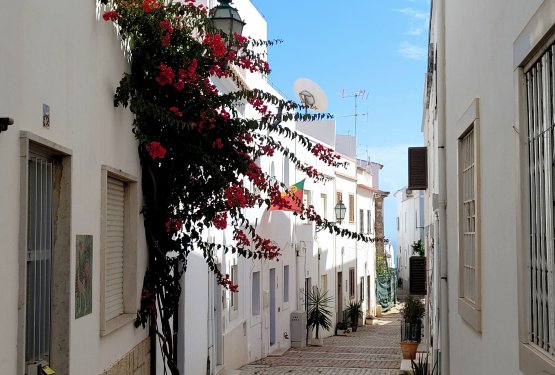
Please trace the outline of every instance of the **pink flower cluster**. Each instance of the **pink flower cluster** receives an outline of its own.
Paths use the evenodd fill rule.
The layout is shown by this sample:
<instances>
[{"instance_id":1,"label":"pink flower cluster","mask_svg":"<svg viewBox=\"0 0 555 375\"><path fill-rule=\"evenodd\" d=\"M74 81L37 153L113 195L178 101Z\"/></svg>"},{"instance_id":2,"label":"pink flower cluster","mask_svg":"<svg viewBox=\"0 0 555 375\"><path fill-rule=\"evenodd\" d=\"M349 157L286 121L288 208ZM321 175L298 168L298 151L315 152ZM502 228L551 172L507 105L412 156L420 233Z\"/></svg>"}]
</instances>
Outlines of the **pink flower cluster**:
<instances>
[{"instance_id":1,"label":"pink flower cluster","mask_svg":"<svg viewBox=\"0 0 555 375\"><path fill-rule=\"evenodd\" d=\"M248 246L250 245L250 241L248 237L243 231L239 229L235 229L234 232L233 240L235 240L239 246L244 247L244 246Z\"/></svg>"},{"instance_id":2,"label":"pink flower cluster","mask_svg":"<svg viewBox=\"0 0 555 375\"><path fill-rule=\"evenodd\" d=\"M166 229L167 233L175 232L181 230L183 226L183 221L179 219L169 218L166 222Z\"/></svg>"},{"instance_id":3,"label":"pink flower cluster","mask_svg":"<svg viewBox=\"0 0 555 375\"><path fill-rule=\"evenodd\" d=\"M106 21L117 21L117 20L119 17L119 12L115 11L106 11L103 15L103 19Z\"/></svg>"},{"instance_id":4,"label":"pink flower cluster","mask_svg":"<svg viewBox=\"0 0 555 375\"><path fill-rule=\"evenodd\" d=\"M160 142L153 141L146 145L146 149L154 160L157 159L163 159L165 156L167 150L162 146L161 146Z\"/></svg>"},{"instance_id":5,"label":"pink flower cluster","mask_svg":"<svg viewBox=\"0 0 555 375\"><path fill-rule=\"evenodd\" d=\"M242 185L242 183L238 184L233 184L225 190L224 195L225 200L228 207L240 207L238 208L252 207L254 203L254 198Z\"/></svg>"},{"instance_id":6,"label":"pink flower cluster","mask_svg":"<svg viewBox=\"0 0 555 375\"><path fill-rule=\"evenodd\" d=\"M162 30L162 41L161 43L163 47L169 46L171 41L171 35L173 34L174 30L174 29L169 20L164 20L160 22L160 26Z\"/></svg>"},{"instance_id":7,"label":"pink flower cluster","mask_svg":"<svg viewBox=\"0 0 555 375\"><path fill-rule=\"evenodd\" d=\"M213 223L214 227L221 230L226 229L227 225L227 212L220 212L216 214L212 220L212 225Z\"/></svg>"},{"instance_id":8,"label":"pink flower cluster","mask_svg":"<svg viewBox=\"0 0 555 375\"><path fill-rule=\"evenodd\" d=\"M222 278L218 279L218 284L224 286L224 287L232 292L237 292L238 290L238 285L235 285L233 284L229 274L227 274L226 273L225 278Z\"/></svg>"},{"instance_id":9,"label":"pink flower cluster","mask_svg":"<svg viewBox=\"0 0 555 375\"><path fill-rule=\"evenodd\" d=\"M320 144L315 144L311 150L312 154L329 165L334 164L332 163L341 157L339 155L334 153L334 151L330 148L324 147L324 146Z\"/></svg>"}]
</instances>

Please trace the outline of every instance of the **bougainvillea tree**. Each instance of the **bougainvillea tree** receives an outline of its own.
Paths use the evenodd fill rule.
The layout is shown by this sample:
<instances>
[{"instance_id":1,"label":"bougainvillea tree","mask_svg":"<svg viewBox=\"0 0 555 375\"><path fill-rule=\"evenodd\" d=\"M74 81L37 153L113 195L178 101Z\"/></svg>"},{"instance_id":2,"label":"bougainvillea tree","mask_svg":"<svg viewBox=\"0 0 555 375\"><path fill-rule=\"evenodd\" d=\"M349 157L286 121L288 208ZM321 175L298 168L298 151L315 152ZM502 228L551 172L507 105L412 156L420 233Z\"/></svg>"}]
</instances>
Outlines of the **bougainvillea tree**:
<instances>
[{"instance_id":1,"label":"bougainvillea tree","mask_svg":"<svg viewBox=\"0 0 555 375\"><path fill-rule=\"evenodd\" d=\"M282 125L287 120L313 120L326 116L301 114L303 108L290 101L285 101L259 90L246 88L237 74L237 68L260 74L269 74L269 67L262 54L255 53L272 42L257 41L238 35L227 36L214 29L206 7L195 4L194 0L179 2L151 0L101 0L105 7L103 19L114 24L120 36L129 46L131 58L130 72L124 74L115 95L115 105L129 107L134 116L133 131L139 145L138 150L142 168L142 184L144 199L143 215L149 258L136 325L150 326L151 334L156 335L167 369L177 375L177 315L181 291L180 280L187 267L187 257L194 250L202 252L208 266L221 285L233 292L238 291L229 276L218 269L213 257L219 251L234 253L251 259L275 259L281 252L274 242L258 235L255 228L244 215L244 209L274 205L286 207L290 204L280 193L288 188L270 178L254 160L264 155L271 156L276 152L282 153L299 169L315 180L323 180L323 176L280 143L278 139L291 139L307 148L319 159L334 167L340 164L339 157L330 149L314 142ZM370 239L337 227L321 217L310 207L303 207L300 215L316 222L319 227L340 235L366 241ZM227 246L205 242L206 230L212 227L218 229L232 228L234 243ZM219 79L234 81L237 89L231 92L219 92L213 82ZM239 115L238 108L245 105L252 106L258 114L257 118L244 118Z\"/></svg>"}]
</instances>

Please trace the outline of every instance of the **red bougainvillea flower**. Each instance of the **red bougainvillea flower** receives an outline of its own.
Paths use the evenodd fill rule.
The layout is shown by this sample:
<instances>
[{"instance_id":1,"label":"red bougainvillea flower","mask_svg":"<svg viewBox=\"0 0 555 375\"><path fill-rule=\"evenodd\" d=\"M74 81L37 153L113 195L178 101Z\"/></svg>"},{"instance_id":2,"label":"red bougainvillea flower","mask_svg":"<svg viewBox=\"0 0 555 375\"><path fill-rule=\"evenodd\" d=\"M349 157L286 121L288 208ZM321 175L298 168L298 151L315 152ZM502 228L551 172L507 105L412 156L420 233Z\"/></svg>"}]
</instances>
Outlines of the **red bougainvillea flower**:
<instances>
[{"instance_id":1,"label":"red bougainvillea flower","mask_svg":"<svg viewBox=\"0 0 555 375\"><path fill-rule=\"evenodd\" d=\"M220 138L218 138L213 142L212 147L215 148L219 149L223 148L223 144Z\"/></svg>"},{"instance_id":2,"label":"red bougainvillea flower","mask_svg":"<svg viewBox=\"0 0 555 375\"><path fill-rule=\"evenodd\" d=\"M181 230L183 226L183 221L179 219L177 219L169 218L166 222L166 230L168 233Z\"/></svg>"},{"instance_id":3,"label":"red bougainvillea flower","mask_svg":"<svg viewBox=\"0 0 555 375\"><path fill-rule=\"evenodd\" d=\"M217 58L223 58L227 53L227 51L224 40L222 39L220 34L206 34L202 44L209 46L212 51L212 54Z\"/></svg>"},{"instance_id":4,"label":"red bougainvillea flower","mask_svg":"<svg viewBox=\"0 0 555 375\"><path fill-rule=\"evenodd\" d=\"M144 11L146 13L150 13L154 10L152 9L156 9L160 7L160 4L155 0L144 0L144 1L140 6Z\"/></svg>"},{"instance_id":5,"label":"red bougainvillea flower","mask_svg":"<svg viewBox=\"0 0 555 375\"><path fill-rule=\"evenodd\" d=\"M180 112L178 107L170 107L169 110L177 115L177 116L182 117L183 113L181 111Z\"/></svg>"},{"instance_id":6,"label":"red bougainvillea flower","mask_svg":"<svg viewBox=\"0 0 555 375\"><path fill-rule=\"evenodd\" d=\"M243 44L247 42L248 40L247 38L235 32L233 34L238 43Z\"/></svg>"},{"instance_id":7,"label":"red bougainvillea flower","mask_svg":"<svg viewBox=\"0 0 555 375\"><path fill-rule=\"evenodd\" d=\"M146 145L146 149L149 153L153 159L161 159L165 158L166 150L159 142L153 141Z\"/></svg>"},{"instance_id":8,"label":"red bougainvillea flower","mask_svg":"<svg viewBox=\"0 0 555 375\"><path fill-rule=\"evenodd\" d=\"M235 285L233 284L229 274L226 274L224 279L223 277L222 277L218 279L217 283L220 285L221 285L230 290L230 292L237 292L238 290L238 285Z\"/></svg>"},{"instance_id":9,"label":"red bougainvillea flower","mask_svg":"<svg viewBox=\"0 0 555 375\"><path fill-rule=\"evenodd\" d=\"M171 67L167 67L165 64L161 63L160 65L160 69L161 71L158 77L156 77L156 81L161 85L163 86L167 84L171 84L172 83L175 76L175 74L172 68Z\"/></svg>"},{"instance_id":10,"label":"red bougainvillea flower","mask_svg":"<svg viewBox=\"0 0 555 375\"><path fill-rule=\"evenodd\" d=\"M220 212L216 214L212 220L212 222L215 228L222 230L226 228L227 226L227 212Z\"/></svg>"},{"instance_id":11,"label":"red bougainvillea flower","mask_svg":"<svg viewBox=\"0 0 555 375\"><path fill-rule=\"evenodd\" d=\"M162 38L161 46L162 45L164 47L169 46L171 42L170 33L165 33Z\"/></svg>"},{"instance_id":12,"label":"red bougainvillea flower","mask_svg":"<svg viewBox=\"0 0 555 375\"><path fill-rule=\"evenodd\" d=\"M172 26L170 21L168 20L164 20L160 22L160 27L161 27L163 31L168 31L170 34L173 33L174 29Z\"/></svg>"},{"instance_id":13,"label":"red bougainvillea flower","mask_svg":"<svg viewBox=\"0 0 555 375\"><path fill-rule=\"evenodd\" d=\"M119 17L119 12L115 11L106 11L103 15L103 19L106 21L116 21Z\"/></svg>"}]
</instances>

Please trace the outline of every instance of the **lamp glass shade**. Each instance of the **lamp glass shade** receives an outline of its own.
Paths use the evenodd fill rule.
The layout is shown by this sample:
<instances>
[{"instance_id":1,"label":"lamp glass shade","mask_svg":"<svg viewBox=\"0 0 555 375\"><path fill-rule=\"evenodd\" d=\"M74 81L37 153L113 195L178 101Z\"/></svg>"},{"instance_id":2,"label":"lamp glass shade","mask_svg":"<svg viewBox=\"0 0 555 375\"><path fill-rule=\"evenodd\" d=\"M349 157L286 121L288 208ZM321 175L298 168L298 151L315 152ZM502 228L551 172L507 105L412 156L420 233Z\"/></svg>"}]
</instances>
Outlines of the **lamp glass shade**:
<instances>
[{"instance_id":1,"label":"lamp glass shade","mask_svg":"<svg viewBox=\"0 0 555 375\"><path fill-rule=\"evenodd\" d=\"M334 208L336 219L336 221L341 222L345 217L346 211L346 207L343 203L342 201L339 201Z\"/></svg>"},{"instance_id":2,"label":"lamp glass shade","mask_svg":"<svg viewBox=\"0 0 555 375\"><path fill-rule=\"evenodd\" d=\"M230 6L230 1L224 1L219 1L219 5L215 7L211 10L210 15L215 27L223 33L231 36L235 33L241 35L242 33L243 27L245 24L241 18L236 8Z\"/></svg>"}]
</instances>

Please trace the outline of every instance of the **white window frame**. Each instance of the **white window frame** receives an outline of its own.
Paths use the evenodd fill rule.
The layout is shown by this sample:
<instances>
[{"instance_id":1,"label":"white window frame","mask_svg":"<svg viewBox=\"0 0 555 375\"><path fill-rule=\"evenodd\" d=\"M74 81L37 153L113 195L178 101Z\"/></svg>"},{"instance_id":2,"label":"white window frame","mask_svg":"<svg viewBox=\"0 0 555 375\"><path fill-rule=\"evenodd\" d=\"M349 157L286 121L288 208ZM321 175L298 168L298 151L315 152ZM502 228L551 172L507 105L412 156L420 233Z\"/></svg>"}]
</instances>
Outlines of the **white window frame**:
<instances>
[{"instance_id":1,"label":"white window frame","mask_svg":"<svg viewBox=\"0 0 555 375\"><path fill-rule=\"evenodd\" d=\"M137 189L137 178L107 165L103 165L101 169L101 183L102 187L101 194L101 262L100 277L101 281L100 296L100 333L103 337L135 320L137 308L137 223L139 212ZM106 292L107 282L106 277L107 245L107 232L108 198L107 185L110 177L125 183L124 210L124 234L123 257L123 311L116 317L109 319L106 315Z\"/></svg>"},{"instance_id":2,"label":"white window frame","mask_svg":"<svg viewBox=\"0 0 555 375\"><path fill-rule=\"evenodd\" d=\"M481 332L481 260L480 183L480 142L479 99L475 98L457 123L458 143L458 213L459 217L458 230L459 264L459 286L458 311L463 320L467 322L476 332Z\"/></svg>"},{"instance_id":3,"label":"white window frame","mask_svg":"<svg viewBox=\"0 0 555 375\"><path fill-rule=\"evenodd\" d=\"M290 266L288 265L284 265L283 272L283 300L284 306L289 306L290 296L289 290L290 286Z\"/></svg>"},{"instance_id":4,"label":"white window frame","mask_svg":"<svg viewBox=\"0 0 555 375\"><path fill-rule=\"evenodd\" d=\"M328 219L327 210L328 210L327 207L328 206L327 201L327 194L323 193L322 192L320 196L321 210L320 214L323 219Z\"/></svg>"}]
</instances>

